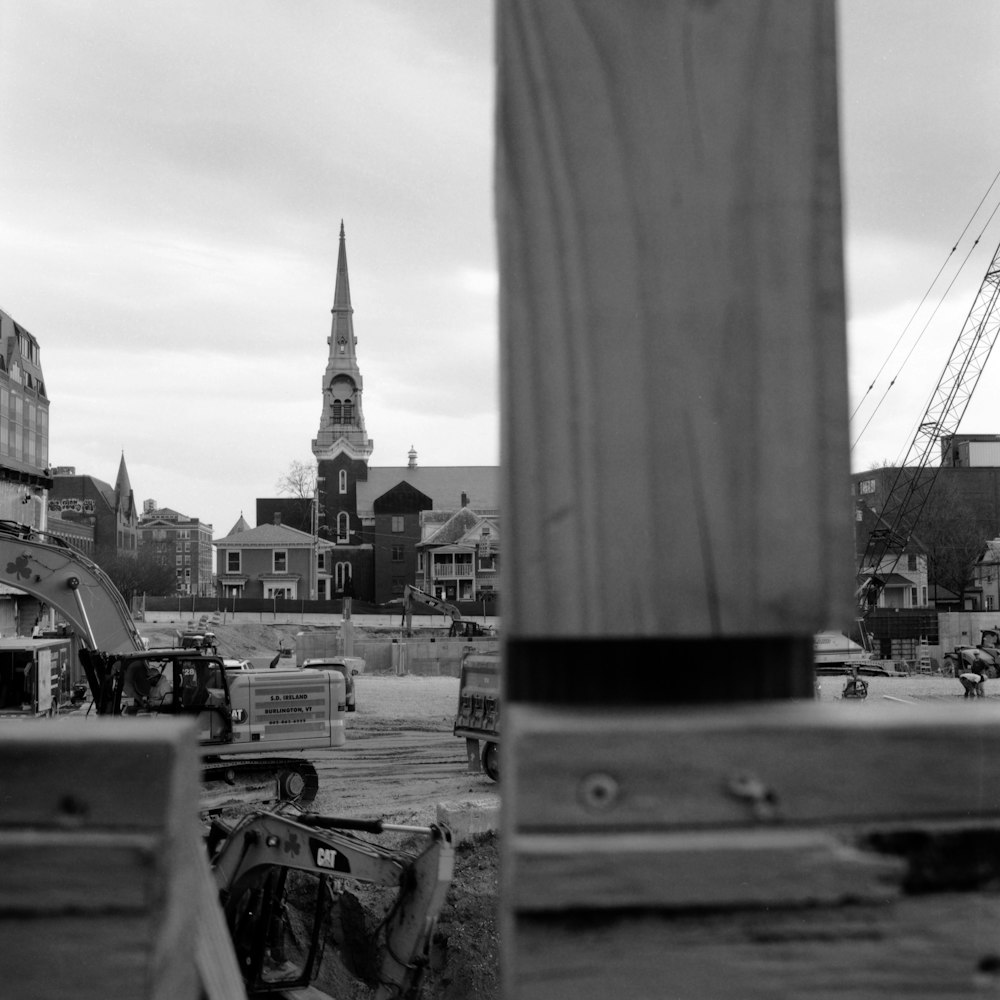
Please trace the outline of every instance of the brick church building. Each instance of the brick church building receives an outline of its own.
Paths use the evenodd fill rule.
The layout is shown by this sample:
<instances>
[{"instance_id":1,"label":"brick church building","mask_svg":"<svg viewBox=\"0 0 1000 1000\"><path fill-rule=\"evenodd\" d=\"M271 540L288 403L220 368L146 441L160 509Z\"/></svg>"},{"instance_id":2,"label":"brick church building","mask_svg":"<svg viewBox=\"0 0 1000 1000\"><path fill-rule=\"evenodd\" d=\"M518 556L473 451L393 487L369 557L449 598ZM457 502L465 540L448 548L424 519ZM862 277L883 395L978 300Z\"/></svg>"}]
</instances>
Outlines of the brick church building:
<instances>
[{"instance_id":1,"label":"brick church building","mask_svg":"<svg viewBox=\"0 0 1000 1000\"><path fill-rule=\"evenodd\" d=\"M257 527L277 523L317 536L333 547L317 546L319 598L331 598L342 592L349 580L354 597L382 605L401 595L405 584L430 579L421 561L432 558L419 545L441 523L441 515L467 509L473 518L489 519L496 539L500 482L498 466L420 467L412 447L406 465L390 467L369 465L375 442L368 436L363 409L363 380L359 365L350 290L344 227L341 223L328 359L321 386L322 402L318 431L311 448L317 463L317 514L315 522L312 502L298 498L257 499ZM480 599L485 591L492 591L498 554L495 547L475 553L471 569L464 558L447 561L447 551L434 555L443 571L436 578L436 590L447 599ZM216 542L220 550L239 541L233 534ZM443 575L449 565L456 568L454 578ZM483 572L477 581L476 572L480 563Z\"/></svg>"}]
</instances>

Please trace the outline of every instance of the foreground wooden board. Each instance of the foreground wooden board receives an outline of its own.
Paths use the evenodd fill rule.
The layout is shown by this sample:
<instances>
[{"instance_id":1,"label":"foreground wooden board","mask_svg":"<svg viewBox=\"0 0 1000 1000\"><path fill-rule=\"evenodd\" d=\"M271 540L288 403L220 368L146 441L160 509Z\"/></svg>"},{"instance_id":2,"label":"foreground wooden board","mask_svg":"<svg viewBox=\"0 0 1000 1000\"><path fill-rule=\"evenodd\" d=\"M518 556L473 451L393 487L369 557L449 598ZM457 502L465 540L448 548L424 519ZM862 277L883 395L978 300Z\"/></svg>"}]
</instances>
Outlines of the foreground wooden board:
<instances>
[{"instance_id":1,"label":"foreground wooden board","mask_svg":"<svg viewBox=\"0 0 1000 1000\"><path fill-rule=\"evenodd\" d=\"M504 938L518 961L503 969L509 997L604 998L627 986L631 997L721 998L754 997L853 998L982 996L1000 989L1000 706L961 703L941 707L896 705L879 716L859 705L780 702L705 708L617 709L611 713L508 705L506 725L505 796L521 808L505 815Z\"/></svg>"},{"instance_id":2,"label":"foreground wooden board","mask_svg":"<svg viewBox=\"0 0 1000 1000\"><path fill-rule=\"evenodd\" d=\"M120 996L145 1000L188 1000L245 996L234 958L226 962L225 930L198 830L199 764L195 735L189 722L43 720L0 727L0 770L3 792L0 796L0 976L3 997L13 1000L48 1000L64 996L82 1000ZM213 942L215 955L204 955L203 941Z\"/></svg>"}]
</instances>

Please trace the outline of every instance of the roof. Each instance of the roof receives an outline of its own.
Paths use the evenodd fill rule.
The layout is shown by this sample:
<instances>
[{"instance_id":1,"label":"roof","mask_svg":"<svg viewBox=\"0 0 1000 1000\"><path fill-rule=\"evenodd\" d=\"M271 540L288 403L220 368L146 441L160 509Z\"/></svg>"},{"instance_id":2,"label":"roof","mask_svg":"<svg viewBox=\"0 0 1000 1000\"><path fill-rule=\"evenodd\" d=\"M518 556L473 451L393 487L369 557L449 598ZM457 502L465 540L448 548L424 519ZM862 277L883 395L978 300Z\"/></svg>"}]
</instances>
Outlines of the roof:
<instances>
[{"instance_id":1,"label":"roof","mask_svg":"<svg viewBox=\"0 0 1000 1000\"><path fill-rule=\"evenodd\" d=\"M497 542L499 538L497 532L497 520L478 514L466 507L454 513L446 522L430 532L417 546L422 547L432 547L441 551L475 548L484 534L484 526L486 527L485 536L492 542Z\"/></svg>"},{"instance_id":2,"label":"roof","mask_svg":"<svg viewBox=\"0 0 1000 1000\"><path fill-rule=\"evenodd\" d=\"M264 548L283 547L310 547L317 543L322 548L334 548L332 543L317 539L312 535L282 524L266 524L233 533L214 541L215 546L242 547L260 547Z\"/></svg>"},{"instance_id":3,"label":"roof","mask_svg":"<svg viewBox=\"0 0 1000 1000\"><path fill-rule=\"evenodd\" d=\"M369 468L367 482L357 482L357 510L360 517L372 517L375 501L400 483L407 483L430 498L435 508L456 510L464 506L477 510L499 510L500 472L499 466L458 466L424 467L394 466ZM467 502L462 502L463 493Z\"/></svg>"},{"instance_id":4,"label":"roof","mask_svg":"<svg viewBox=\"0 0 1000 1000\"><path fill-rule=\"evenodd\" d=\"M227 537L250 530L250 526L241 512L241 514L238 520L230 530Z\"/></svg>"}]
</instances>

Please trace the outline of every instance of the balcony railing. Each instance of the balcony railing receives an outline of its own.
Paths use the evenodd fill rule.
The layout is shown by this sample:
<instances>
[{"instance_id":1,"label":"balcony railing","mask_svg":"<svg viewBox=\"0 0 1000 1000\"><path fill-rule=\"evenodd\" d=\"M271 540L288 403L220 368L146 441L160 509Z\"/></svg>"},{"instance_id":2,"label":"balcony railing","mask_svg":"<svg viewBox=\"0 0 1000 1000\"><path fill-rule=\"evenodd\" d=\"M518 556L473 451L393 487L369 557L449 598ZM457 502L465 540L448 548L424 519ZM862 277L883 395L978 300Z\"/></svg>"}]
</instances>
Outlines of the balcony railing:
<instances>
[{"instance_id":1,"label":"balcony railing","mask_svg":"<svg viewBox=\"0 0 1000 1000\"><path fill-rule=\"evenodd\" d=\"M472 564L435 563L433 566L433 574L435 579L466 577L472 577L474 574Z\"/></svg>"}]
</instances>

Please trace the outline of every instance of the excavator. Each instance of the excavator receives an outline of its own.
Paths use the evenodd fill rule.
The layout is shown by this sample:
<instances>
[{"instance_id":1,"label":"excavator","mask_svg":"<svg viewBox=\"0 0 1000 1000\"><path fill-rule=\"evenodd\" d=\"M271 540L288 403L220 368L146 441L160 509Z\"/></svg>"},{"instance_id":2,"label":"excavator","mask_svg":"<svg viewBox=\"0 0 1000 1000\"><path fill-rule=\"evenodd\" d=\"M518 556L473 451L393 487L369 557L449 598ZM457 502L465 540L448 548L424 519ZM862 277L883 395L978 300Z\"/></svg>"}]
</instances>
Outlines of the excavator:
<instances>
[{"instance_id":1,"label":"excavator","mask_svg":"<svg viewBox=\"0 0 1000 1000\"><path fill-rule=\"evenodd\" d=\"M381 926L381 946L373 963L377 968L375 1000L417 997L428 964L434 929L452 880L454 855L451 833L443 826L422 827L384 823L380 820L340 819L300 811L294 804L283 804L273 812L252 814L239 819L215 819L205 841L236 958L249 997L300 997L318 1000L326 995L310 985L321 972L331 944L342 967L363 979L367 947L358 943L359 928L346 898L351 883L399 889ZM419 837L424 845L416 855L388 850L357 836L357 832L376 834L398 832Z\"/></svg>"},{"instance_id":2,"label":"excavator","mask_svg":"<svg viewBox=\"0 0 1000 1000\"><path fill-rule=\"evenodd\" d=\"M463 619L459 610L456 606L423 591L412 585L406 584L404 588L402 601L403 607L401 624L408 633L412 633L412 616L414 608L421 606L437 612L452 619L448 637L476 638L489 636L494 633L474 621Z\"/></svg>"},{"instance_id":3,"label":"excavator","mask_svg":"<svg viewBox=\"0 0 1000 1000\"><path fill-rule=\"evenodd\" d=\"M147 649L121 594L98 565L54 535L11 521L0 521L0 581L42 600L69 624L79 644L78 654L93 700L83 711L112 716L188 716L196 719L202 754L202 810L208 813L239 804L284 801L308 804L315 796L319 782L315 767L302 756L277 756L288 753L339 747L345 743L346 684L337 671L280 671L227 673L222 658L198 648Z\"/></svg>"}]
</instances>

